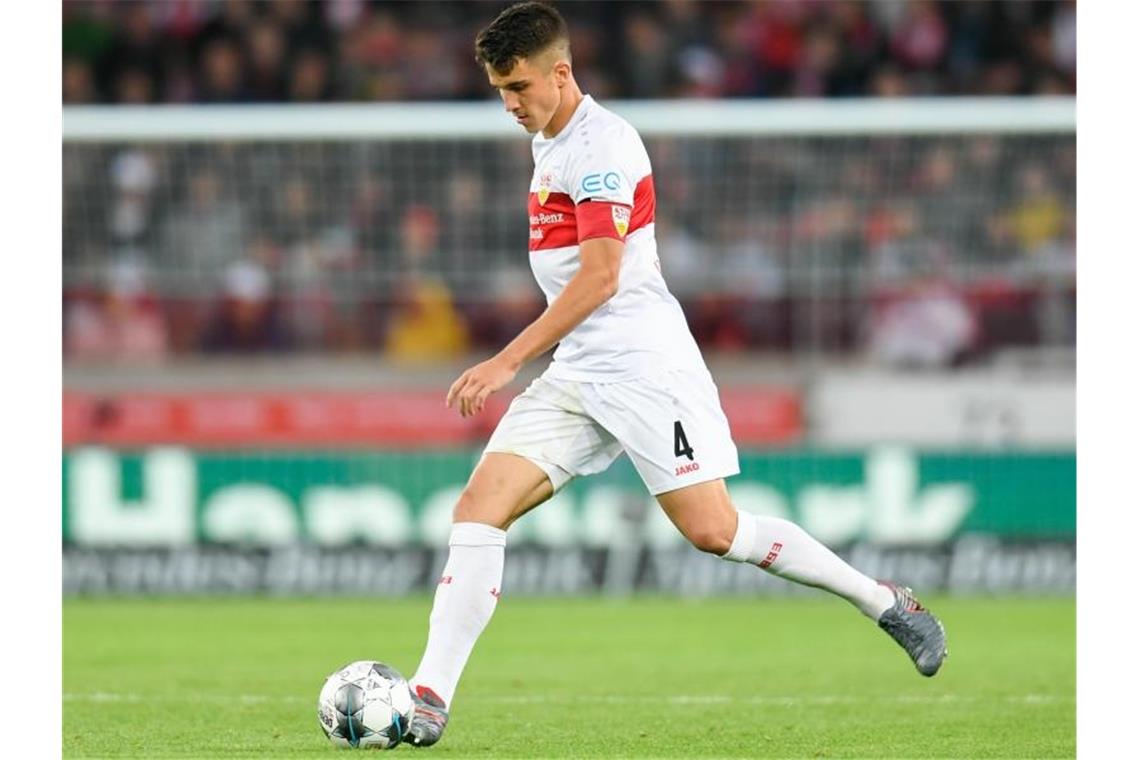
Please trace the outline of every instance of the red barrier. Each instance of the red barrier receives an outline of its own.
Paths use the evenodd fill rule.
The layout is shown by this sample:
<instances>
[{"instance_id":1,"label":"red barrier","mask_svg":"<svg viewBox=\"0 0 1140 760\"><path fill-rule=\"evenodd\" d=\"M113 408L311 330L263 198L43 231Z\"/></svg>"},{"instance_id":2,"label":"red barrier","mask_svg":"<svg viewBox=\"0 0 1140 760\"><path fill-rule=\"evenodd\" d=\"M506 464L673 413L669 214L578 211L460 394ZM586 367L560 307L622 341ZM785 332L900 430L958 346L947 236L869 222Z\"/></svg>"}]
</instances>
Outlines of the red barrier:
<instances>
[{"instance_id":1,"label":"red barrier","mask_svg":"<svg viewBox=\"0 0 1140 760\"><path fill-rule=\"evenodd\" d=\"M482 413L466 420L444 405L445 391L435 389L428 391L326 392L219 392L163 393L147 392L104 394L65 392L63 399L63 442L65 446L93 444L121 447L175 444L203 447L342 447L415 448L478 445L485 441L514 396L492 395ZM777 388L723 389L720 396L738 444L766 445L795 443L803 432L800 399L795 391Z\"/></svg>"}]
</instances>

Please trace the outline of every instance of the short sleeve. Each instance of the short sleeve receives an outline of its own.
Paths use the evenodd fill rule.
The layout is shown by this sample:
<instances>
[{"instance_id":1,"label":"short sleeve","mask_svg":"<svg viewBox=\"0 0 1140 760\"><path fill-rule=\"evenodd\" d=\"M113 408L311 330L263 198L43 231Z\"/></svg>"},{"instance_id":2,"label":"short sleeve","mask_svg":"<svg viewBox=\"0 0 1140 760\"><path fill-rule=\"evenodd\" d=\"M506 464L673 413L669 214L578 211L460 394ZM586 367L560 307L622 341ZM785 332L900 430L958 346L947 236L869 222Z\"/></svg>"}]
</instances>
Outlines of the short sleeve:
<instances>
[{"instance_id":1,"label":"short sleeve","mask_svg":"<svg viewBox=\"0 0 1140 760\"><path fill-rule=\"evenodd\" d=\"M587 134L576 147L576 160L571 162L566 179L572 200L576 205L591 200L622 204L632 208L637 177L631 177L629 170L629 151L624 149L625 131L621 125L613 125L596 134Z\"/></svg>"}]
</instances>

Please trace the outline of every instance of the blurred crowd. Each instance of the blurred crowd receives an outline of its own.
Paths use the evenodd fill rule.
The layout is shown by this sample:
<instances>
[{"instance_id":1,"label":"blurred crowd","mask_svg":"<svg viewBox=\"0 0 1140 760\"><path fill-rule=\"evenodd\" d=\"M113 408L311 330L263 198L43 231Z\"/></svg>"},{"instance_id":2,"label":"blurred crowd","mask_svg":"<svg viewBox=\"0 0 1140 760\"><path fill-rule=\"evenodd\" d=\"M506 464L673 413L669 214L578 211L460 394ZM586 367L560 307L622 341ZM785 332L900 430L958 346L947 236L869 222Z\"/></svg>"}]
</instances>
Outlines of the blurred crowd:
<instances>
[{"instance_id":1,"label":"blurred crowd","mask_svg":"<svg viewBox=\"0 0 1140 760\"><path fill-rule=\"evenodd\" d=\"M379 352L410 360L432 360L499 348L545 307L528 267L525 192L532 164L527 140L482 140L462 144L442 141L333 143L64 145L63 191L65 348L70 358L160 359L171 354L286 351ZM1010 345L1071 345L1074 339L1076 139L1070 135L801 138L649 137L658 202L656 231L664 273L705 349L865 353L880 361L905 366L946 366Z\"/></svg>"},{"instance_id":2,"label":"blurred crowd","mask_svg":"<svg viewBox=\"0 0 1140 760\"><path fill-rule=\"evenodd\" d=\"M1073 94L1076 80L1076 2L884 0L797 0L735 1L666 0L662 2L565 2L558 5L571 27L575 74L584 90L602 98L757 97ZM475 1L380 2L364 0L150 0L64 0L63 5L63 103L230 103L484 99L493 95L473 59L473 36L508 3Z\"/></svg>"}]
</instances>

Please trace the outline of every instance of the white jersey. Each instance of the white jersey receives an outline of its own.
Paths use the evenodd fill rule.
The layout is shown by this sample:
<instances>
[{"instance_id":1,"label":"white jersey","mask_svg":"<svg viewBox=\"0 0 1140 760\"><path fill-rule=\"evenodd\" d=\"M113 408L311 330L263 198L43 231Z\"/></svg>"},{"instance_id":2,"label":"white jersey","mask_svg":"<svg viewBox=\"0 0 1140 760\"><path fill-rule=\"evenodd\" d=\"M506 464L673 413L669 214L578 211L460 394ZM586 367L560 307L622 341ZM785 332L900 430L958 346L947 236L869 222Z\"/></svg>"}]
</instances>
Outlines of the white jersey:
<instances>
[{"instance_id":1,"label":"white jersey","mask_svg":"<svg viewBox=\"0 0 1140 760\"><path fill-rule=\"evenodd\" d=\"M650 161L640 137L628 122L600 106L587 94L576 109L569 123L550 140L539 133L533 139L534 172L529 192L530 266L549 303L554 300L580 268L579 241L595 237L612 237L625 242L617 293L560 341L545 377L583 382L622 382L668 369L705 367L677 299L669 292L661 272L654 233L655 198Z\"/></svg>"}]
</instances>

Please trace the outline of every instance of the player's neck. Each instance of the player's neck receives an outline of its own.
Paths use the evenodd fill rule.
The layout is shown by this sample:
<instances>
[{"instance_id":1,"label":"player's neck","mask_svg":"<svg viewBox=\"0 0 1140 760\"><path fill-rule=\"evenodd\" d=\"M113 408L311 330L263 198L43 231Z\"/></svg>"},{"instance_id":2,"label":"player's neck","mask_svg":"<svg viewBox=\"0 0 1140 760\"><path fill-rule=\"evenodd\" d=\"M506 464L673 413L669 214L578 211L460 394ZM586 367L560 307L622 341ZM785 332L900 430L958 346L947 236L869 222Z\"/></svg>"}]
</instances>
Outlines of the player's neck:
<instances>
[{"instance_id":1,"label":"player's neck","mask_svg":"<svg viewBox=\"0 0 1140 760\"><path fill-rule=\"evenodd\" d=\"M555 137L569 122L584 98L583 94L576 84L572 79L566 88L563 100L548 125L542 131L543 136L548 139Z\"/></svg>"}]
</instances>

